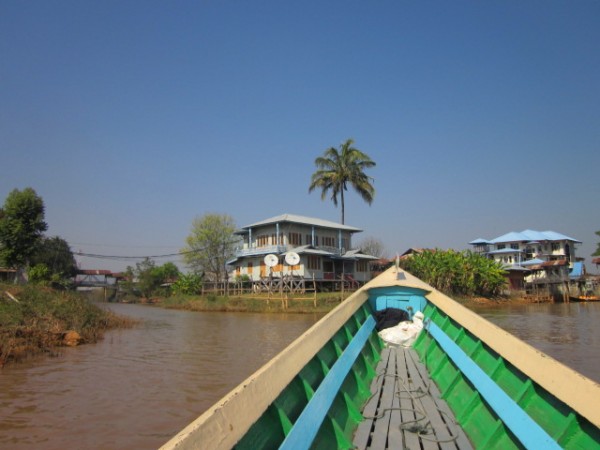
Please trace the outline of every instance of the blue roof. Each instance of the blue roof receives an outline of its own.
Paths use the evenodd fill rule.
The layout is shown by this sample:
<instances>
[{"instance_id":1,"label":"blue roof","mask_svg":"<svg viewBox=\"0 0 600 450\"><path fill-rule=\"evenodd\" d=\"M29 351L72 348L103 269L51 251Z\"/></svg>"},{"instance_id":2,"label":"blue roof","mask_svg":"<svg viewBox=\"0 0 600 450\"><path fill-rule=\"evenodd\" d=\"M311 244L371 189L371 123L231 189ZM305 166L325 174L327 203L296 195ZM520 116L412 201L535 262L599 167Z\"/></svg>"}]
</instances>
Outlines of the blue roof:
<instances>
[{"instance_id":1,"label":"blue roof","mask_svg":"<svg viewBox=\"0 0 600 450\"><path fill-rule=\"evenodd\" d=\"M506 254L519 253L523 253L523 251L518 249L506 248L502 249L501 249L488 252L488 254Z\"/></svg>"},{"instance_id":2,"label":"blue roof","mask_svg":"<svg viewBox=\"0 0 600 450\"><path fill-rule=\"evenodd\" d=\"M472 245L483 244L488 244L492 243L488 240L481 238L479 238L474 240L468 243Z\"/></svg>"},{"instance_id":3,"label":"blue roof","mask_svg":"<svg viewBox=\"0 0 600 450\"><path fill-rule=\"evenodd\" d=\"M571 279L577 279L584 275L584 267L583 262L574 262L573 267L570 272L569 275Z\"/></svg>"},{"instance_id":4,"label":"blue roof","mask_svg":"<svg viewBox=\"0 0 600 450\"><path fill-rule=\"evenodd\" d=\"M509 242L519 242L542 241L561 241L566 240L581 244L581 241L553 231L545 231L525 230L521 232L511 232L493 239L489 242L495 244Z\"/></svg>"},{"instance_id":5,"label":"blue roof","mask_svg":"<svg viewBox=\"0 0 600 450\"><path fill-rule=\"evenodd\" d=\"M505 265L503 268L508 271L523 272L529 271L530 270L526 268L516 264L511 264L513 265Z\"/></svg>"},{"instance_id":6,"label":"blue roof","mask_svg":"<svg viewBox=\"0 0 600 450\"><path fill-rule=\"evenodd\" d=\"M521 266L537 265L541 264L546 261L536 258L535 258L522 262L521 261Z\"/></svg>"},{"instance_id":7,"label":"blue roof","mask_svg":"<svg viewBox=\"0 0 600 450\"><path fill-rule=\"evenodd\" d=\"M360 232L364 230L357 228L342 224L321 219L297 215L291 214L283 214L281 215L270 218L242 227L243 230L260 226L286 222L326 228L330 228L338 230L342 230L352 232ZM235 234L243 234L243 231L238 230Z\"/></svg>"}]
</instances>

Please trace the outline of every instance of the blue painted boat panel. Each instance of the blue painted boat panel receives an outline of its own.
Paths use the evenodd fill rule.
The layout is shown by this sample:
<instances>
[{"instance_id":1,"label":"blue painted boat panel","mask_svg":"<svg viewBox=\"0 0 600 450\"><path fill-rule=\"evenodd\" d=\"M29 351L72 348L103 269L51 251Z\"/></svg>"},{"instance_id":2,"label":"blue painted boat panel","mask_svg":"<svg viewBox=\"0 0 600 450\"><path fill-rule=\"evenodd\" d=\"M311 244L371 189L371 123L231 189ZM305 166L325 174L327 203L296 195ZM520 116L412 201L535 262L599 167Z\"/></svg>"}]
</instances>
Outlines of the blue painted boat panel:
<instances>
[{"instance_id":1,"label":"blue painted boat panel","mask_svg":"<svg viewBox=\"0 0 600 450\"><path fill-rule=\"evenodd\" d=\"M340 389L341 385L363 348L375 326L375 321L373 317L369 316L342 354L333 366L298 419L293 428L283 442L280 448L285 450L308 449L312 444L324 418Z\"/></svg>"},{"instance_id":2,"label":"blue painted boat panel","mask_svg":"<svg viewBox=\"0 0 600 450\"><path fill-rule=\"evenodd\" d=\"M427 292L421 289L393 286L388 287L371 289L369 292L369 303L374 311L380 311L389 308L394 308L406 310L412 318L412 315L418 311L423 311L427 303L425 296Z\"/></svg>"},{"instance_id":3,"label":"blue painted boat panel","mask_svg":"<svg viewBox=\"0 0 600 450\"><path fill-rule=\"evenodd\" d=\"M561 447L514 401L455 343L434 323L430 322L427 326L429 332L461 371L469 380L504 423L521 442L527 448L560 449Z\"/></svg>"}]
</instances>

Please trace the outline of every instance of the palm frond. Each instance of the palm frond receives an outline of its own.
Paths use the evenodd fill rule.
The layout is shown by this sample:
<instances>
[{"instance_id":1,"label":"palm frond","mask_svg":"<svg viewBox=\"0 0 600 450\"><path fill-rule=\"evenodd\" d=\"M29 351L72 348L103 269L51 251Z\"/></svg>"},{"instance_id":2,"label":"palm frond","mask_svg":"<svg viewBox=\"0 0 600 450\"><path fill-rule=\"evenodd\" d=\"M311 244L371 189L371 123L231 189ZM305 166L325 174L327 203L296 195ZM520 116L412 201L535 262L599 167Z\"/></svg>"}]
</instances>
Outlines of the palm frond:
<instances>
[{"instance_id":1,"label":"palm frond","mask_svg":"<svg viewBox=\"0 0 600 450\"><path fill-rule=\"evenodd\" d=\"M344 197L343 192L347 190L349 184L370 206L376 192L372 184L373 178L365 174L364 170L376 165L367 154L354 147L354 139L347 139L338 149L331 147L325 150L322 156L315 158L315 164L317 171L312 174L309 189L309 193L316 189L321 189L321 199L324 200L330 192L331 199L337 208L338 202L338 195L341 195L342 211L342 223L344 223Z\"/></svg>"}]
</instances>

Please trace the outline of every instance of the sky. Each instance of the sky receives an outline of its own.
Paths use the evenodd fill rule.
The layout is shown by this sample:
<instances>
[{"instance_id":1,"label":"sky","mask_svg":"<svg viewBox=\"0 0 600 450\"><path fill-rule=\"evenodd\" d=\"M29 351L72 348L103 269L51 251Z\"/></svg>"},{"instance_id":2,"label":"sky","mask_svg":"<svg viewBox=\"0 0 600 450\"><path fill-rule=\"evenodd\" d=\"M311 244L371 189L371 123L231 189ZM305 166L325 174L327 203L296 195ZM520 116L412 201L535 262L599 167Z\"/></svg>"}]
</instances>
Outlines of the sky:
<instances>
[{"instance_id":1,"label":"sky","mask_svg":"<svg viewBox=\"0 0 600 450\"><path fill-rule=\"evenodd\" d=\"M354 243L370 237L381 240L389 257L413 247L468 249L470 241L528 229L559 232L582 241L576 255L585 257L588 272L598 272L590 257L597 247L600 218L598 178L600 151L600 2L594 1L313 1L94 1L0 0L0 203L14 189L34 188L44 201L49 236L61 236L77 252L120 258L76 258L82 269L120 270L139 261L122 256L156 256L177 253L186 243L194 218L213 213L230 215L240 227L286 212L340 222L340 209L308 189L316 158L349 138L378 164L366 173L374 178L375 198L370 207L352 190L346 195L346 224L365 230L355 236ZM180 259L160 257L157 264Z\"/></svg>"}]
</instances>

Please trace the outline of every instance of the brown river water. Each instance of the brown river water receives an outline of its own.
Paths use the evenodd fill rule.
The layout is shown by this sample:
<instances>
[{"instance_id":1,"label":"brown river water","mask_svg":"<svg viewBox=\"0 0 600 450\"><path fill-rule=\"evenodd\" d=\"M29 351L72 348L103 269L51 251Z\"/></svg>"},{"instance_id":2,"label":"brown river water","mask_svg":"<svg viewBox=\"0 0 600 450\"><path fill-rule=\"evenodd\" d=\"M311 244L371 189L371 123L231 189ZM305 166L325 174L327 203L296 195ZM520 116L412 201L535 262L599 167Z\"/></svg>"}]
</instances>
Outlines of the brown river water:
<instances>
[{"instance_id":1,"label":"brown river water","mask_svg":"<svg viewBox=\"0 0 600 450\"><path fill-rule=\"evenodd\" d=\"M8 366L0 370L0 449L152 449L157 448L275 355L318 320L318 315L206 313L167 310L154 307L111 303L110 308L120 314L143 319L142 325L133 329L111 331L97 344L64 349L59 357Z\"/></svg>"},{"instance_id":2,"label":"brown river water","mask_svg":"<svg viewBox=\"0 0 600 450\"><path fill-rule=\"evenodd\" d=\"M109 306L118 313L142 319L144 323L133 329L112 331L98 344L64 349L58 358L41 359L0 369L0 449L153 449L158 447L281 350L319 319L317 315L281 315L189 312L168 310L146 306L117 304ZM600 381L600 366L597 360L600 349L600 304L547 304L478 308L479 312L486 318L591 378Z\"/></svg>"}]
</instances>

